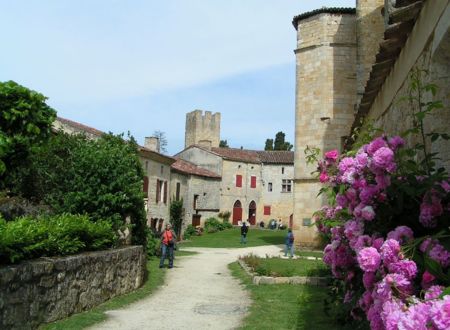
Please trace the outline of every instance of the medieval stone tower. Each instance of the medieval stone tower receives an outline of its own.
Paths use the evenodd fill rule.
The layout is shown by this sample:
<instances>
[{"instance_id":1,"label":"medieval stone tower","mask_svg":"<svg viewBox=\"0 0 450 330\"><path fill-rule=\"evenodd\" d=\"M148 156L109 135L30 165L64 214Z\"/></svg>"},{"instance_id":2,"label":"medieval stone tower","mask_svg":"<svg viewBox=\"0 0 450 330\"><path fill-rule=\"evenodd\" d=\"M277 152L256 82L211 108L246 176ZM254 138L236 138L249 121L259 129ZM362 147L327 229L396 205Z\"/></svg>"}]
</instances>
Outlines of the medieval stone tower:
<instances>
[{"instance_id":1,"label":"medieval stone tower","mask_svg":"<svg viewBox=\"0 0 450 330\"><path fill-rule=\"evenodd\" d=\"M186 114L185 143L185 148L195 144L203 145L207 147L219 147L220 139L220 120L221 116L218 112L213 114L209 111L205 111L204 116L202 110L195 110Z\"/></svg>"},{"instance_id":2,"label":"medieval stone tower","mask_svg":"<svg viewBox=\"0 0 450 330\"><path fill-rule=\"evenodd\" d=\"M304 152L307 146L319 148L322 152L334 149L342 151L343 143L354 121L355 107L360 98L359 92L363 91L377 48L366 46L374 44L373 39L381 38L383 29L383 20L380 7L384 0L357 0L357 9L351 8L323 8L294 17L293 24L297 31L296 68L296 112L294 198L294 230L301 245L317 245L317 229L310 226L312 214L323 205L324 199L316 197L321 186L311 173L316 170L316 165L307 165ZM367 34L357 34L358 27L363 27Z\"/></svg>"}]
</instances>

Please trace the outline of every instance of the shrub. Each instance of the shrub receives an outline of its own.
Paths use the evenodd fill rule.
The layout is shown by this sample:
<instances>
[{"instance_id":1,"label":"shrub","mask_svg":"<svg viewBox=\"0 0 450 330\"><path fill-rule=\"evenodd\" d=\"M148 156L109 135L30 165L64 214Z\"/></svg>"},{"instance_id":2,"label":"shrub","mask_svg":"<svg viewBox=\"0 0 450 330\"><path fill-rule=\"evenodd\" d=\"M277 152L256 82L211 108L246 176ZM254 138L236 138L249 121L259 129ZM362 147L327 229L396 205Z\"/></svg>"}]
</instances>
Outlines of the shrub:
<instances>
[{"instance_id":1,"label":"shrub","mask_svg":"<svg viewBox=\"0 0 450 330\"><path fill-rule=\"evenodd\" d=\"M4 196L0 196L0 215L7 221L11 221L17 218L25 216L37 217L39 215L45 213L49 213L49 208L42 204L38 205L31 203L30 201L19 196L10 197Z\"/></svg>"},{"instance_id":2,"label":"shrub","mask_svg":"<svg viewBox=\"0 0 450 330\"><path fill-rule=\"evenodd\" d=\"M155 256L159 256L160 254L161 245L161 241L157 234L152 231L148 231L147 240L147 256L150 257Z\"/></svg>"},{"instance_id":3,"label":"shrub","mask_svg":"<svg viewBox=\"0 0 450 330\"><path fill-rule=\"evenodd\" d=\"M132 240L133 244L140 244L145 246L147 231L142 190L143 174L140 162L137 146L131 136L129 141L125 141L122 135L105 134L97 140L91 140L82 135L69 135L59 131L58 134L51 137L47 143L38 148L30 155L29 161L15 169L15 185L11 188L12 193L45 203L51 207L55 213L87 214L92 221L106 220L110 222L114 230L122 229L127 225L125 220L128 216L131 222Z\"/></svg>"},{"instance_id":4,"label":"shrub","mask_svg":"<svg viewBox=\"0 0 450 330\"><path fill-rule=\"evenodd\" d=\"M212 218L208 218L205 222L205 224L204 226L207 233L213 233L224 230L225 229L224 226L218 219L211 217Z\"/></svg>"},{"instance_id":5,"label":"shrub","mask_svg":"<svg viewBox=\"0 0 450 330\"><path fill-rule=\"evenodd\" d=\"M225 212L220 212L217 216L223 220L223 223L229 223L229 219L231 215L231 212L229 211L223 211Z\"/></svg>"},{"instance_id":6,"label":"shrub","mask_svg":"<svg viewBox=\"0 0 450 330\"><path fill-rule=\"evenodd\" d=\"M184 232L184 239L188 239L192 236L197 234L197 231L195 227L190 224L191 225L188 225Z\"/></svg>"},{"instance_id":7,"label":"shrub","mask_svg":"<svg viewBox=\"0 0 450 330\"><path fill-rule=\"evenodd\" d=\"M26 217L20 218L15 221L7 222L3 219L0 219L0 264L16 263L22 260L30 259L45 256L57 256L78 253L76 252L98 250L114 246L117 238L109 222L103 221L91 222L87 216L64 214L55 216L35 218Z\"/></svg>"}]
</instances>

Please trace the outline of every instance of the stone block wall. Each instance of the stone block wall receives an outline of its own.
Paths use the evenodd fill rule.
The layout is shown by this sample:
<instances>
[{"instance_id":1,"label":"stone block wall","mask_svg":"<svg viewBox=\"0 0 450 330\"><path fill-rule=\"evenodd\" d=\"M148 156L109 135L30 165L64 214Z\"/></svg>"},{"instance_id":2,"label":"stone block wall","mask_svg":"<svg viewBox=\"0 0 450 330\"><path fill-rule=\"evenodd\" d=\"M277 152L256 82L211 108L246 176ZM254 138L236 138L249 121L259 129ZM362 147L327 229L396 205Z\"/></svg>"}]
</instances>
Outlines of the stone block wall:
<instances>
[{"instance_id":1,"label":"stone block wall","mask_svg":"<svg viewBox=\"0 0 450 330\"><path fill-rule=\"evenodd\" d=\"M62 258L44 258L34 261L24 262L17 265L0 267L0 329L35 329L41 324L55 321L92 308L115 296L130 292L140 287L143 283L145 272L145 257L141 245L114 250L95 252L90 252Z\"/></svg>"},{"instance_id":2,"label":"stone block wall","mask_svg":"<svg viewBox=\"0 0 450 330\"><path fill-rule=\"evenodd\" d=\"M185 141L185 146L186 148L192 145L197 144L201 141L210 141L212 147L219 147L220 137L220 113L215 113L213 114L209 111L205 111L204 116L202 110L196 110L186 114Z\"/></svg>"},{"instance_id":3,"label":"stone block wall","mask_svg":"<svg viewBox=\"0 0 450 330\"><path fill-rule=\"evenodd\" d=\"M311 219L312 213L321 207L323 201L316 197L321 186L315 182L311 174L315 169L317 165L307 165L304 153L305 146L318 147L323 151L342 148L342 138L348 134L354 117L354 108L356 100L356 18L354 14L344 13L321 13L298 21L297 32L298 47L295 52L297 65L296 76L296 118L294 211L294 233L297 237L296 242L305 245L312 245L317 240L315 228L304 226L305 219Z\"/></svg>"}]
</instances>

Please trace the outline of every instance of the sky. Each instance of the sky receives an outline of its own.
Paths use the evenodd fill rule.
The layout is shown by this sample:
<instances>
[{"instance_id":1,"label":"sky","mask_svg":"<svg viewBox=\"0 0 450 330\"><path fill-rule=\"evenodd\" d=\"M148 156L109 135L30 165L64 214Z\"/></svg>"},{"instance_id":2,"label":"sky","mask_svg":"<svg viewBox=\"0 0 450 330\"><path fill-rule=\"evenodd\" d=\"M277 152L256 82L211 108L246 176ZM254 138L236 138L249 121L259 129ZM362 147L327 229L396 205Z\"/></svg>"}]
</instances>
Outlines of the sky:
<instances>
[{"instance_id":1,"label":"sky","mask_svg":"<svg viewBox=\"0 0 450 330\"><path fill-rule=\"evenodd\" d=\"M274 138L278 131L286 132L286 141L294 143L295 111L295 62L296 32L291 22L295 15L322 7L355 7L355 0L213 0L0 0L0 33L1 37L0 66L0 81L13 80L48 97L47 103L55 109L59 116L108 132L118 133L129 132L143 145L145 136L151 136L157 130L164 132L168 142L168 154L172 155L184 149L184 135L186 113L197 109L221 113L221 139L226 139L230 147L263 150L266 138Z\"/></svg>"}]
</instances>

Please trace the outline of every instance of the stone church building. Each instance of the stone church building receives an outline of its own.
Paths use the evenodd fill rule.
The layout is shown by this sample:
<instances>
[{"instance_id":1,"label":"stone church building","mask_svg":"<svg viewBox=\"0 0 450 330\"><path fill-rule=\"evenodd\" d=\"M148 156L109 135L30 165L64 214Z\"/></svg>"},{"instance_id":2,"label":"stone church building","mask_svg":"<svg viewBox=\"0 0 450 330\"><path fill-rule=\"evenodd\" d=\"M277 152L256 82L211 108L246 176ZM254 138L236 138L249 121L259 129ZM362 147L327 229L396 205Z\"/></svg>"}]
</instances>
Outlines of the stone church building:
<instances>
[{"instance_id":1,"label":"stone church building","mask_svg":"<svg viewBox=\"0 0 450 330\"><path fill-rule=\"evenodd\" d=\"M306 164L304 150L306 146L317 147L324 151L335 149L341 151L351 146L353 134L367 119L390 135L399 134L412 126L411 105L400 100L408 94L411 73L421 69L429 73L423 76L423 81L436 83L439 92L434 96L430 93L424 95L424 101L441 100L445 107L425 119L425 131L449 132L450 122L450 68L449 64L450 52L450 12L448 0L431 1L403 0L356 0L356 8L322 8L295 16L292 22L297 32L296 63L296 118L294 195L294 231L300 245L311 246L318 244L316 228L310 226L312 213L322 207L324 200L316 197L321 185L310 175L316 168ZM439 151L442 158L441 164L450 170L450 145L448 141L438 141L430 146L432 152ZM412 145L416 142L411 137L408 144Z\"/></svg>"}]
</instances>

